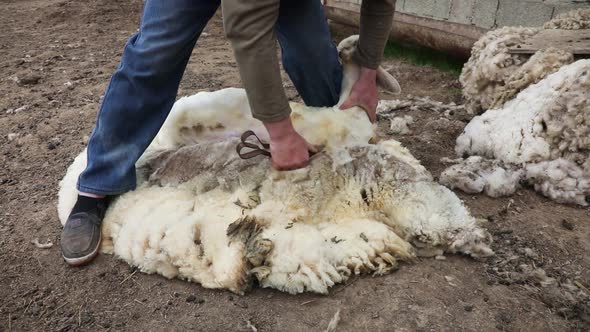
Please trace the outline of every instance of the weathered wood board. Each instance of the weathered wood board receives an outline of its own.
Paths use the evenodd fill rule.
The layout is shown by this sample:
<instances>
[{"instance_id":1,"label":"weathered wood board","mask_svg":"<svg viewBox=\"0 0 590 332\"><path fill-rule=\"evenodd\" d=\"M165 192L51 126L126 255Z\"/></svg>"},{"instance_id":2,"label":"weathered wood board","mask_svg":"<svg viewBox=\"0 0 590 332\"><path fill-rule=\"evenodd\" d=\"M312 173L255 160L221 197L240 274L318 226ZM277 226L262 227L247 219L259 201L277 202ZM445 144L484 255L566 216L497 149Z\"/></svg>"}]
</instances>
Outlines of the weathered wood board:
<instances>
[{"instance_id":1,"label":"weathered wood board","mask_svg":"<svg viewBox=\"0 0 590 332\"><path fill-rule=\"evenodd\" d=\"M553 47L571 52L575 55L590 55L590 29L578 30L571 30L549 29L547 30L543 30L534 36L528 39L524 42L514 47L509 49L509 53L522 54L535 54L538 50Z\"/></svg>"}]
</instances>

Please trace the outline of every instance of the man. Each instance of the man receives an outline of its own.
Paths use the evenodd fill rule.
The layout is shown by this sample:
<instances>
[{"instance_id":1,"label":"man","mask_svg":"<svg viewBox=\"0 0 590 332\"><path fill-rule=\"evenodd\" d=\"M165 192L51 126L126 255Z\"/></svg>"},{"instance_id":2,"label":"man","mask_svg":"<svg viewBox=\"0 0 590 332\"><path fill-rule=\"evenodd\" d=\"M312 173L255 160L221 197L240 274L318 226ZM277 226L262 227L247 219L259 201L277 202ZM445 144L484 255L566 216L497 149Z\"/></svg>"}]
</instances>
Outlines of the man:
<instances>
[{"instance_id":1,"label":"man","mask_svg":"<svg viewBox=\"0 0 590 332\"><path fill-rule=\"evenodd\" d=\"M225 31L232 45L254 118L261 120L269 133L273 167L279 170L291 170L307 166L309 159L309 145L294 129L289 116L290 109L282 84L276 50L276 40L280 43L284 67L305 103L310 106L332 106L338 102L342 78L342 70L336 49L332 42L320 0L146 0L140 30L126 44L120 65L114 74L108 87L87 150L88 166L78 179L79 196L63 230L61 240L62 255L69 265L78 266L90 262L97 254L101 239L100 226L110 197L135 189L135 163L156 135L168 115L175 100L179 84L192 51L201 32L221 4ZM341 107L362 106L374 122L377 102L376 73L391 26L395 0L366 0L362 3L359 48L353 59L361 66L361 76L354 86L350 98Z\"/></svg>"}]
</instances>

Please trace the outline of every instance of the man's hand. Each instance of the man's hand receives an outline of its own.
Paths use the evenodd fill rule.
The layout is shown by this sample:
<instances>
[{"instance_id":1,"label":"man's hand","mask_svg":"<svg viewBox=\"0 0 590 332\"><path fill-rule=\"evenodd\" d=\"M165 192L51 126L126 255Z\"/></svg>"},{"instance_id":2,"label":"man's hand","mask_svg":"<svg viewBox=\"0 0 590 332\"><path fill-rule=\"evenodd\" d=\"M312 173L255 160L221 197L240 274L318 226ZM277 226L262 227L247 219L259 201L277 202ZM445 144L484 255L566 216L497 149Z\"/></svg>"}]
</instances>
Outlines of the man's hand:
<instances>
[{"instance_id":1,"label":"man's hand","mask_svg":"<svg viewBox=\"0 0 590 332\"><path fill-rule=\"evenodd\" d=\"M277 170L282 171L293 170L306 167L309 162L309 151L316 152L316 148L308 143L305 139L296 132L289 116L285 119L277 122L268 123L264 123L271 140L270 144L272 159L272 166Z\"/></svg>"},{"instance_id":2,"label":"man's hand","mask_svg":"<svg viewBox=\"0 0 590 332\"><path fill-rule=\"evenodd\" d=\"M361 70L359 78L353 86L351 93L347 100L340 106L340 109L347 109L358 106L364 109L372 123L376 122L376 110L378 102L378 93L376 81L377 70L361 67Z\"/></svg>"}]
</instances>

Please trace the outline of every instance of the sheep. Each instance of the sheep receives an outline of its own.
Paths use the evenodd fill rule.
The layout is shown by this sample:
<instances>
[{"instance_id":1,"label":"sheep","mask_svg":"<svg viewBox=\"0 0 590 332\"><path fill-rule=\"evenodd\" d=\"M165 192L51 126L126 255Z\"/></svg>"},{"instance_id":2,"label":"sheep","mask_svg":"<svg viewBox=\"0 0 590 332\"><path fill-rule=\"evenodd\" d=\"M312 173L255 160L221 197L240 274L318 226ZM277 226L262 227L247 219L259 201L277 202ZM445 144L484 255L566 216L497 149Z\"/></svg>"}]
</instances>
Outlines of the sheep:
<instances>
[{"instance_id":1,"label":"sheep","mask_svg":"<svg viewBox=\"0 0 590 332\"><path fill-rule=\"evenodd\" d=\"M519 182L526 182L544 195L558 202L588 206L590 202L590 60L579 60L563 67L538 83L531 85L502 107L490 110L472 120L458 138L455 150L458 156L479 156L480 158L469 158L447 169L441 176L441 183L473 192L490 191L485 188L505 188L495 192L492 196L510 194L517 188ZM487 176L492 173L501 176Z\"/></svg>"},{"instance_id":2,"label":"sheep","mask_svg":"<svg viewBox=\"0 0 590 332\"><path fill-rule=\"evenodd\" d=\"M263 134L260 124L251 118L244 89L229 88L213 92L203 92L179 100L157 137L137 163L138 188L117 198L110 206L103 222L101 251L115 255L146 273L157 273L168 278L178 278L200 283L203 287L226 289L243 295L254 283L294 294L305 292L327 293L330 287L347 280L351 275L365 273L381 275L396 269L400 261L413 261L416 256L439 256L445 253L462 253L477 258L492 255L491 238L452 191L434 182L430 173L399 142L391 140L369 145L375 129L362 109L314 108L291 103L294 126L311 144L325 144L325 150L311 158L309 167L301 170L285 172L273 171L267 158L242 160L235 154L236 135L248 128ZM76 198L75 180L86 164L84 151L75 160L60 183L58 211L63 224ZM347 50L355 45L354 38L345 40L340 46L345 72L341 102L346 99L359 68L346 61ZM398 83L382 70L381 77L394 92L400 89Z\"/></svg>"}]
</instances>

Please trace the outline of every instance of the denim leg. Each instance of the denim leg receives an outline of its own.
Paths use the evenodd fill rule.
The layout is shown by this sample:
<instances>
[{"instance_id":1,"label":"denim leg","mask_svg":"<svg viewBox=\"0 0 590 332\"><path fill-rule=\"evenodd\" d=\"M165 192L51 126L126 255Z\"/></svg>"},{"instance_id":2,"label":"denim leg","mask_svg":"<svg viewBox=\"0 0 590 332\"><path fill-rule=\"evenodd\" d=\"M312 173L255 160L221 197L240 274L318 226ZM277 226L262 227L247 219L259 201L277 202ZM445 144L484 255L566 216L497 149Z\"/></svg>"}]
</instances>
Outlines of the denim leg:
<instances>
[{"instance_id":1,"label":"denim leg","mask_svg":"<svg viewBox=\"0 0 590 332\"><path fill-rule=\"evenodd\" d=\"M179 84L192 51L200 34L219 6L221 0L146 0L144 6L144 10L139 32L129 39L124 49L120 65L112 77L99 112L94 130L89 141L87 154L88 160L87 167L78 180L78 190L87 193L111 195L118 194L134 189L136 185L135 163L156 135L168 115L175 100Z\"/></svg>"},{"instance_id":2,"label":"denim leg","mask_svg":"<svg viewBox=\"0 0 590 332\"><path fill-rule=\"evenodd\" d=\"M317 0L282 0L280 6L280 12L276 27L278 39L281 47L283 66L303 100L308 106L323 107L329 107L334 105L338 102L343 74L336 47L332 40L322 4Z\"/></svg>"}]
</instances>

